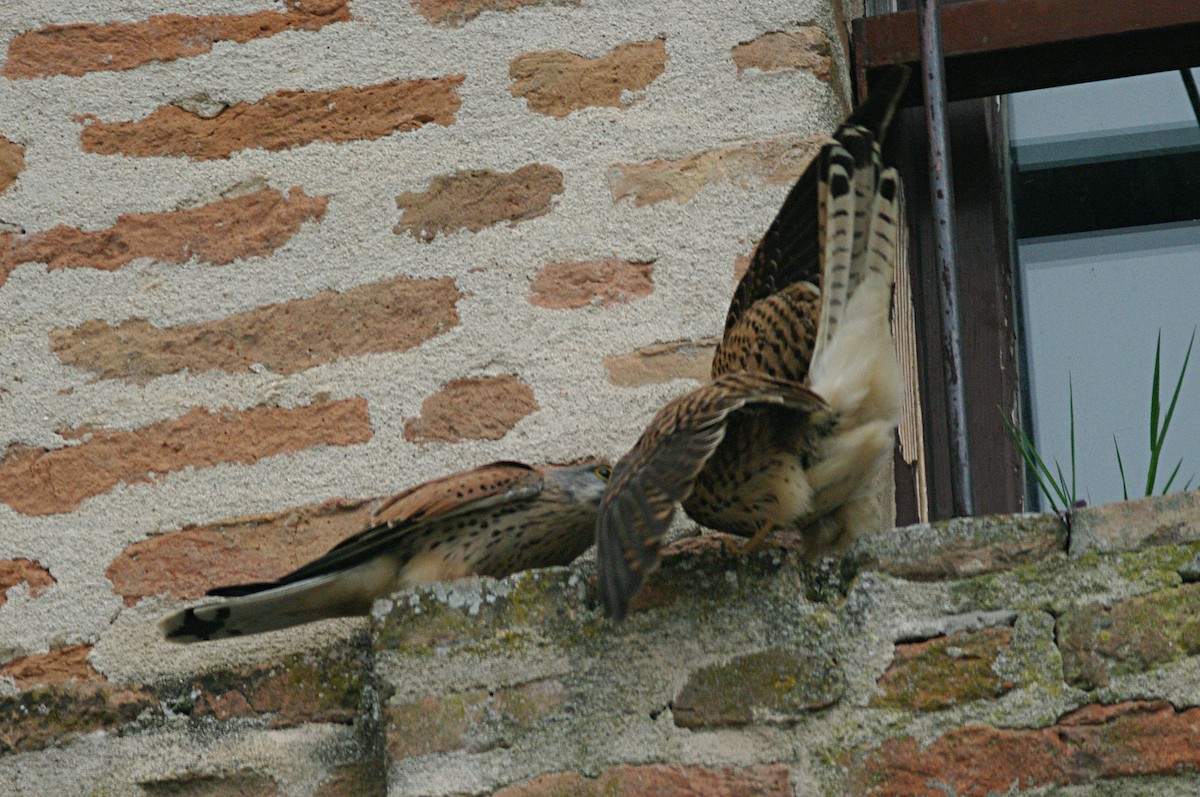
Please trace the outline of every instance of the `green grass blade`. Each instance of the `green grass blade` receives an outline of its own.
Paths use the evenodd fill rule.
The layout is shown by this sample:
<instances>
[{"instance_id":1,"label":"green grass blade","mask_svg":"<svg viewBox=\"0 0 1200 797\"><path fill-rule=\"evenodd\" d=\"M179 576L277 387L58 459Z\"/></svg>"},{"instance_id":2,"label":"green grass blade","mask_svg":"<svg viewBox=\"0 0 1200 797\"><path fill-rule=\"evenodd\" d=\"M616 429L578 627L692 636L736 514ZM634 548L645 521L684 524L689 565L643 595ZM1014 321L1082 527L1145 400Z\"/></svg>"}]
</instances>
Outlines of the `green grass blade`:
<instances>
[{"instance_id":1,"label":"green grass blade","mask_svg":"<svg viewBox=\"0 0 1200 797\"><path fill-rule=\"evenodd\" d=\"M1052 484L1058 494L1060 499L1066 507L1070 507L1073 503L1067 492L1066 480L1060 465L1056 459L1055 466L1057 473L1057 478L1052 480Z\"/></svg>"},{"instance_id":2,"label":"green grass blade","mask_svg":"<svg viewBox=\"0 0 1200 797\"><path fill-rule=\"evenodd\" d=\"M1123 500L1128 501L1128 494L1126 478L1122 460L1120 453L1119 448L1115 434L1113 435L1114 448L1116 452L1116 457L1122 483L1123 495Z\"/></svg>"},{"instance_id":3,"label":"green grass blade","mask_svg":"<svg viewBox=\"0 0 1200 797\"><path fill-rule=\"evenodd\" d=\"M1165 442L1166 437L1177 403L1190 359L1196 334L1196 328L1194 327L1167 411L1162 417L1161 426L1158 425L1159 415L1161 409L1159 399L1159 346L1156 344L1155 381L1152 387L1151 420L1151 458L1147 478L1146 496L1153 494L1158 464Z\"/></svg>"},{"instance_id":4,"label":"green grass blade","mask_svg":"<svg viewBox=\"0 0 1200 797\"><path fill-rule=\"evenodd\" d=\"M1023 431L1016 428L1010 420L1001 411L1001 417L1007 431L1020 453L1028 468L1033 474L1039 486L1049 501L1054 512L1064 511L1055 501L1055 494L1047 483L1050 474L1044 463L1038 455L1031 441Z\"/></svg>"},{"instance_id":5,"label":"green grass blade","mask_svg":"<svg viewBox=\"0 0 1200 797\"><path fill-rule=\"evenodd\" d=\"M1165 441L1166 437L1181 390L1184 378L1186 373L1196 334L1196 328L1194 327L1187 351L1166 413L1163 417L1156 453L1160 453Z\"/></svg>"},{"instance_id":6,"label":"green grass blade","mask_svg":"<svg viewBox=\"0 0 1200 797\"><path fill-rule=\"evenodd\" d=\"M1150 453L1150 462L1148 467L1146 484L1144 494L1148 496L1152 494L1156 477L1158 457L1156 451L1159 447L1157 443L1158 437L1158 424L1160 409L1159 389L1160 373L1161 328L1156 341L1156 350L1154 364L1150 411L1150 435L1149 439Z\"/></svg>"},{"instance_id":7,"label":"green grass blade","mask_svg":"<svg viewBox=\"0 0 1200 797\"><path fill-rule=\"evenodd\" d=\"M1161 494L1165 495L1169 489L1170 486L1176 477L1182 464L1182 457L1177 463L1177 464L1170 475L1163 489Z\"/></svg>"}]
</instances>

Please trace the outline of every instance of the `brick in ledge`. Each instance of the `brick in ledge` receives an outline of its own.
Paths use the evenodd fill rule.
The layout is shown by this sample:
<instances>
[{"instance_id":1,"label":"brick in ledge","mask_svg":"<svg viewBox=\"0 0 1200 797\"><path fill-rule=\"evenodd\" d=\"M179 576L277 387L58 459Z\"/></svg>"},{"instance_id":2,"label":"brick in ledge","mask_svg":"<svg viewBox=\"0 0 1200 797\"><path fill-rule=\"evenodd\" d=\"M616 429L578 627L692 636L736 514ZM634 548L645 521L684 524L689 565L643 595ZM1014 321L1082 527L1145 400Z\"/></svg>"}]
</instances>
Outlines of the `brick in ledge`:
<instances>
[{"instance_id":1,"label":"brick in ledge","mask_svg":"<svg viewBox=\"0 0 1200 797\"><path fill-rule=\"evenodd\" d=\"M1067 545L1067 530L1058 516L1047 514L1024 514L964 518L879 531L859 538L849 555L858 569L879 571L911 581L932 581L960 579L1010 569L1019 565L1040 561L1054 554L1065 552Z\"/></svg>"},{"instance_id":2,"label":"brick in ledge","mask_svg":"<svg viewBox=\"0 0 1200 797\"><path fill-rule=\"evenodd\" d=\"M178 797L185 795L201 797L280 797L285 793L280 790L278 782L271 776L249 770L241 770L217 775L185 774L181 776L142 781L137 784L143 797Z\"/></svg>"},{"instance_id":3,"label":"brick in ledge","mask_svg":"<svg viewBox=\"0 0 1200 797\"><path fill-rule=\"evenodd\" d=\"M696 795L707 797L793 797L789 767L777 764L717 769L701 766L644 765L639 766L623 765L610 767L595 777L587 777L575 772L561 772L542 775L500 790L492 797L548 797L566 795L573 797L606 797L610 795L677 795L681 797Z\"/></svg>"},{"instance_id":4,"label":"brick in ledge","mask_svg":"<svg viewBox=\"0 0 1200 797\"><path fill-rule=\"evenodd\" d=\"M501 689L475 690L447 695L431 695L420 699L392 701L385 709L387 754L391 760L461 750L477 753L513 745L515 738L544 719L560 711L568 697L568 690L559 679L549 678Z\"/></svg>"},{"instance_id":5,"label":"brick in ledge","mask_svg":"<svg viewBox=\"0 0 1200 797\"><path fill-rule=\"evenodd\" d=\"M234 669L219 670L199 676L185 684L159 688L160 697L172 705L175 712L195 717L210 716L222 721L237 718L257 718L272 728L289 727L313 722L351 724L362 707L363 691L371 674L371 657L364 632L349 643L322 650L297 653L280 660Z\"/></svg>"},{"instance_id":6,"label":"brick in ledge","mask_svg":"<svg viewBox=\"0 0 1200 797\"><path fill-rule=\"evenodd\" d=\"M572 624L581 623L591 612L584 600L577 575L566 567L527 571L501 580L471 578L416 587L402 602L377 604L372 625L372 643L377 651L386 650L406 654L444 656L467 650L474 655L500 654L520 656L528 644L536 647L562 630L570 636Z\"/></svg>"},{"instance_id":7,"label":"brick in ledge","mask_svg":"<svg viewBox=\"0 0 1200 797\"><path fill-rule=\"evenodd\" d=\"M0 673L15 680L22 692L11 696L0 696L0 753L31 751L64 744L82 734L103 731L116 734L162 718L168 705L172 714L223 721L250 719L273 729L312 723L351 724L363 710L363 694L373 669L365 632L351 641L324 650L300 652L273 662L208 672L187 680L148 684L112 684L85 661L91 645L72 646L45 654L36 654L6 663Z\"/></svg>"},{"instance_id":8,"label":"brick in ledge","mask_svg":"<svg viewBox=\"0 0 1200 797\"><path fill-rule=\"evenodd\" d=\"M38 750L50 746L61 746L80 735L101 731L114 732L138 719L162 717L161 705L150 690L134 687L114 687L86 661L91 645L72 645L11 660L0 667L0 675L11 678L22 691L15 695L0 696L0 754Z\"/></svg>"},{"instance_id":9,"label":"brick in ledge","mask_svg":"<svg viewBox=\"0 0 1200 797\"><path fill-rule=\"evenodd\" d=\"M1055 725L1034 729L1008 729L985 725L972 725L947 732L929 744L910 736L892 739L871 750L846 757L850 777L846 793L871 797L946 797L945 784L954 784L954 794L964 797L984 797L1043 786L1061 786L1152 775L1170 776L1200 769L1200 708L1177 709L1165 701L1131 701L1110 705L1090 704L1061 717Z\"/></svg>"}]
</instances>

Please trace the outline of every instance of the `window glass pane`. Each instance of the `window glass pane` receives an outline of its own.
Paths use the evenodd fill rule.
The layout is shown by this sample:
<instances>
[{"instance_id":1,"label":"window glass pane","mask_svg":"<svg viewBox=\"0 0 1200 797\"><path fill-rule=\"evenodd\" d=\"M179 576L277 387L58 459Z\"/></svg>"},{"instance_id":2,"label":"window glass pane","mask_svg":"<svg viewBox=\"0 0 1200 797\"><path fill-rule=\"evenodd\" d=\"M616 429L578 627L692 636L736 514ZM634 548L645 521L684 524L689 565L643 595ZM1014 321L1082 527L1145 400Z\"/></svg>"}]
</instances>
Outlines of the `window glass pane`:
<instances>
[{"instance_id":1,"label":"window glass pane","mask_svg":"<svg viewBox=\"0 0 1200 797\"><path fill-rule=\"evenodd\" d=\"M1027 427L1047 465L1057 460L1070 478L1068 377L1074 385L1078 495L1092 505L1122 499L1122 485L1114 449L1114 434L1120 448L1131 498L1144 493L1149 457L1150 398L1156 336L1162 332L1162 403L1168 403L1193 329L1200 320L1200 207L1163 196L1173 191L1192 192L1196 158L1200 152L1200 132L1179 72L1015 94L1010 99L1014 169L1014 211L1019 230L1039 232L1017 240L1019 305ZM1184 461L1172 490L1179 490L1200 468L1200 346L1190 364L1159 465L1158 491L1180 458ZM1021 223L1022 214L1035 213L1038 218Z\"/></svg>"}]
</instances>

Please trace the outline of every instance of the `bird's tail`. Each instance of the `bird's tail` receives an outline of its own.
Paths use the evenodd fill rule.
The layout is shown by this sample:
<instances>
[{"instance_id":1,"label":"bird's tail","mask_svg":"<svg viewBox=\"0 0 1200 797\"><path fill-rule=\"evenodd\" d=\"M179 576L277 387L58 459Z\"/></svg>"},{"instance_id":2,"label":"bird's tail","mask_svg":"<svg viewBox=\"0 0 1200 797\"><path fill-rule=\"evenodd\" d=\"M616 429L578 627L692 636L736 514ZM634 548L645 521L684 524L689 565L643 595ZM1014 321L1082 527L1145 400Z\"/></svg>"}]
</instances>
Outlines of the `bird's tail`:
<instances>
[{"instance_id":1,"label":"bird's tail","mask_svg":"<svg viewBox=\"0 0 1200 797\"><path fill-rule=\"evenodd\" d=\"M883 168L880 143L908 77L906 69L886 74L882 87L835 133L835 140L822 150L819 177L819 224L822 249L821 308L810 373L810 384L847 423L860 423L894 417L899 403L899 374L890 337L888 318L892 294L897 241L902 220L902 188L895 168Z\"/></svg>"},{"instance_id":2,"label":"bird's tail","mask_svg":"<svg viewBox=\"0 0 1200 797\"><path fill-rule=\"evenodd\" d=\"M389 574L368 572L373 563L368 562L353 568L279 585L253 585L262 588L253 593L224 598L220 601L179 611L161 620L159 626L168 642L190 643L249 635L334 617L362 615L368 613L375 593L371 582Z\"/></svg>"}]
</instances>

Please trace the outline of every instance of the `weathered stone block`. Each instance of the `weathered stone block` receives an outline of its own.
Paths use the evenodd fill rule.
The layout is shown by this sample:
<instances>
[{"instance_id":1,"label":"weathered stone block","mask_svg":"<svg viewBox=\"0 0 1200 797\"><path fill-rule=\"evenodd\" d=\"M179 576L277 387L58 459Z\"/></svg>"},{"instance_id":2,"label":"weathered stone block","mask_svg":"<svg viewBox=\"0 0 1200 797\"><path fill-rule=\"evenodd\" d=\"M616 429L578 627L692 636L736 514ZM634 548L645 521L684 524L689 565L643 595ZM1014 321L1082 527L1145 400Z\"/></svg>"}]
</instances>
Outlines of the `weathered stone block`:
<instances>
[{"instance_id":1,"label":"weathered stone block","mask_svg":"<svg viewBox=\"0 0 1200 797\"><path fill-rule=\"evenodd\" d=\"M1179 587L1124 601L1113 606L1093 603L1073 609L1058 619L1057 642L1063 654L1064 676L1068 682L1085 689L1107 686L1113 677L1149 670L1188 656L1200 655L1200 584L1186 584Z\"/></svg>"},{"instance_id":2,"label":"weathered stone block","mask_svg":"<svg viewBox=\"0 0 1200 797\"><path fill-rule=\"evenodd\" d=\"M872 698L870 706L921 711L937 710L979 699L994 699L1013 689L1015 684L1000 677L994 670L995 662L1012 644L1012 628L1000 627L971 632L962 632L915 643L897 644L893 661L878 683L881 693Z\"/></svg>"},{"instance_id":3,"label":"weathered stone block","mask_svg":"<svg viewBox=\"0 0 1200 797\"><path fill-rule=\"evenodd\" d=\"M1200 489L1078 509L1072 515L1070 552L1073 557L1091 551L1112 551L1131 550L1147 547L1200 541Z\"/></svg>"},{"instance_id":4,"label":"weathered stone block","mask_svg":"<svg viewBox=\"0 0 1200 797\"><path fill-rule=\"evenodd\" d=\"M810 651L789 647L775 647L738 657L724 664L703 667L694 672L672 704L675 723L681 727L696 728L746 725L755 721L793 721L803 714L833 705L845 692L845 678L837 662L823 651Z\"/></svg>"},{"instance_id":5,"label":"weathered stone block","mask_svg":"<svg viewBox=\"0 0 1200 797\"><path fill-rule=\"evenodd\" d=\"M1000 515L977 518L959 518L948 521L882 530L860 538L849 554L859 569L877 570L912 581L929 581L958 579L1009 569L1017 565L1038 561L1067 549L1067 528L1057 516L1046 514L1020 515Z\"/></svg>"}]
</instances>

